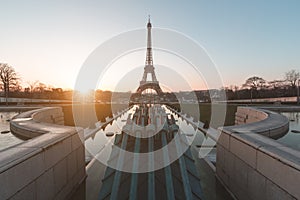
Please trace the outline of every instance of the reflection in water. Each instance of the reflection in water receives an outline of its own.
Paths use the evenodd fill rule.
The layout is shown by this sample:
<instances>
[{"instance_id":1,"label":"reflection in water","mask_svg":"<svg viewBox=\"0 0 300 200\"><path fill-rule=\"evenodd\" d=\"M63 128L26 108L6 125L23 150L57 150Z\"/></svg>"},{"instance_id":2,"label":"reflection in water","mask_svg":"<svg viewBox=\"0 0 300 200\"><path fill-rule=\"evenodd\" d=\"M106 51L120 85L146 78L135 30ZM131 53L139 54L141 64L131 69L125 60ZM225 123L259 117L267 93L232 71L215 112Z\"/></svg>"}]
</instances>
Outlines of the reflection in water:
<instances>
[{"instance_id":1,"label":"reflection in water","mask_svg":"<svg viewBox=\"0 0 300 200\"><path fill-rule=\"evenodd\" d=\"M202 193L200 182L200 178L196 172L196 168L192 154L189 146L193 140L189 141L190 135L195 136L196 129L189 125L186 127L186 132L180 130L173 115L167 110L165 106L157 105L147 106L149 105L139 105L135 109L133 114L129 112L126 124L122 127L121 134L116 134L112 148L109 146L105 146L102 153L96 155L98 159L103 163L107 163L107 168L103 179L103 184L99 193L99 199L104 199L108 197L115 198L123 197L124 191L133 190L139 200L147 189L153 193L154 185L159 184L173 187L172 178L178 178L178 182L173 186L178 190L188 186L190 190L187 196L193 194L201 199ZM156 198L167 198L162 193L156 187L155 194ZM104 160L103 158L107 159L107 152L111 152L109 156L109 160ZM137 182L149 182L148 186ZM175 194L171 191L167 191L167 194ZM105 130L107 134L111 131L107 132L108 126ZM191 182L195 188L190 187ZM113 188L109 192L107 188ZM181 176L177 176L179 172Z\"/></svg>"},{"instance_id":2,"label":"reflection in water","mask_svg":"<svg viewBox=\"0 0 300 200\"><path fill-rule=\"evenodd\" d=\"M278 141L290 147L300 150L300 112L282 112L284 113L280 113L285 116L290 120L289 131L285 136L277 140Z\"/></svg>"},{"instance_id":3,"label":"reflection in water","mask_svg":"<svg viewBox=\"0 0 300 200\"><path fill-rule=\"evenodd\" d=\"M119 117L113 120L109 123L104 125L100 130L87 139L85 141L87 160L89 160L94 157L101 154L101 156L105 156L107 161L108 160L116 134L121 134L122 127L126 124L126 119L129 117L127 116L133 114L133 113L136 108L135 106L123 114ZM115 134L111 136L107 136L107 133L113 133Z\"/></svg>"},{"instance_id":4,"label":"reflection in water","mask_svg":"<svg viewBox=\"0 0 300 200\"><path fill-rule=\"evenodd\" d=\"M114 144L115 136L122 133L122 131L127 122L129 118L133 116L138 106L134 106L129 110L121 115L121 116L104 125L101 130L97 131L97 132L87 139L85 141L87 160L90 160L95 157L99 159L105 163L107 162L111 153ZM182 118L168 109L167 107L163 106L168 116L172 113L175 122L180 128L180 132L184 135L186 139L188 144L192 144L192 147L199 150L203 142L207 139L205 135L200 131L196 129L193 125L186 121ZM197 148L196 145L200 146ZM215 157L215 155L212 156Z\"/></svg>"},{"instance_id":5,"label":"reflection in water","mask_svg":"<svg viewBox=\"0 0 300 200\"><path fill-rule=\"evenodd\" d=\"M88 189L87 196L90 197L99 199L99 194L104 194L98 191L101 188L107 188L102 185L110 183L114 180L115 173L111 173L115 170L104 163L111 158L115 157L113 149L114 141L121 137L121 134L124 129L124 127L128 121L128 118L133 119L134 114L138 106L134 106L128 111L116 118L110 123L106 124L104 129L96 131L96 133L87 138L85 142L86 149L90 152L90 157L92 158L97 157L98 161L95 159L88 165L87 169L88 176L86 189ZM180 133L186 140L186 144L191 144L192 157L196 160L196 167L201 177L202 182L200 183L210 187L209 191L204 191L204 193L218 194L224 199L231 199L225 190L215 179L215 175L210 170L206 163L203 159L195 159L197 158L201 158L200 152L202 151L206 158L214 162L216 158L216 150L214 146L206 145L213 142L207 142L210 138L206 136L192 124L188 122L184 118L173 112L165 106L162 106L168 119L177 124L180 129ZM178 161L175 161L170 165L172 170L178 169ZM154 171L162 174L158 174L159 178L165 173L163 169ZM190 163L193 159L185 158L186 162L188 162L189 169L193 164ZM129 151L137 148L131 143ZM138 177L144 177L145 173L139 173ZM176 191L182 189L182 184L180 187L176 187ZM116 146L123 145L117 142ZM113 134L113 136L107 136L107 134ZM126 177L127 177L128 173L124 173ZM122 183L126 182L122 178ZM101 156L101 161L100 163L99 156ZM199 123L201 127L204 124ZM120 156L126 159L126 156ZM159 140L164 141L161 137ZM189 120L193 120L190 116ZM141 151L144 153L149 151ZM104 157L106 159L103 164ZM218 185L217 189L214 185ZM194 172L189 171L189 174ZM151 119L148 123L151 123ZM99 129L102 126L98 126ZM207 152L211 152L208 155ZM180 184L183 183L179 181ZM127 188L129 188L130 183Z\"/></svg>"}]
</instances>

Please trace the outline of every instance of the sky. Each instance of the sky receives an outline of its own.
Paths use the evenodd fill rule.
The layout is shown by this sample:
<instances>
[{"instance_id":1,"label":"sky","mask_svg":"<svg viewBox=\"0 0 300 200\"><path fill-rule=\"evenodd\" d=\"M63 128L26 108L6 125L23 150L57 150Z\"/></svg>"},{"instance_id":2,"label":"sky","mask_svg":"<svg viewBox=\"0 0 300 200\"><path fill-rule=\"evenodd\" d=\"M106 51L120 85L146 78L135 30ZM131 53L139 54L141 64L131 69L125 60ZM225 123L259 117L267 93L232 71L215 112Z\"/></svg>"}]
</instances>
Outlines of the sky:
<instances>
[{"instance_id":1,"label":"sky","mask_svg":"<svg viewBox=\"0 0 300 200\"><path fill-rule=\"evenodd\" d=\"M150 13L153 28L163 28L176 31L185 35L205 49L220 74L224 86L235 85L242 85L246 79L252 76L259 76L267 80L283 79L285 72L292 69L300 70L300 22L300 1L294 0L283 1L279 0L261 0L246 1L242 0L196 1L110 1L60 1L56 0L48 1L29 0L25 1L3 0L0 4L1 9L0 16L0 63L8 63L18 72L25 87L27 82L38 80L54 87L73 88L78 74L89 56L97 47L106 41L124 32L139 29L144 29L146 35L146 24ZM135 80L137 88L142 76L144 62L145 58L144 53L135 53L133 60L137 69L128 68L135 76L124 77L124 80ZM159 67L163 59L159 60L161 56L155 50L154 55L154 65L158 64L155 71L165 71ZM99 85L100 89L114 90L116 86L101 83ZM198 85L195 81L188 85L193 89L203 89L203 84ZM115 67L116 71L126 64L131 65L130 60L124 58L124 63ZM121 89L128 91L133 89L128 86ZM186 89L174 86L174 90ZM158 78L167 78L157 74ZM120 85L120 81L116 81L115 85ZM152 41L158 40L159 34ZM105 80L111 80L115 78L109 77ZM204 73L201 78L205 79Z\"/></svg>"}]
</instances>

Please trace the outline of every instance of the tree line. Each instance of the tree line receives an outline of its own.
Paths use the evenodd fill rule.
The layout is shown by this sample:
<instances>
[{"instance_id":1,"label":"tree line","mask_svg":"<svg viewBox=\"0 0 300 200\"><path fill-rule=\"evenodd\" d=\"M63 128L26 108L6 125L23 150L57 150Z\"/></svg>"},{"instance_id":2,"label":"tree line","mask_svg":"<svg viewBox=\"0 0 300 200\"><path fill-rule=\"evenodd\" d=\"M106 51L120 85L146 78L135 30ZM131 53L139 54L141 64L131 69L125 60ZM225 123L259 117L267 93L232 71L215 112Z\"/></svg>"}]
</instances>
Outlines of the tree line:
<instances>
[{"instance_id":1,"label":"tree line","mask_svg":"<svg viewBox=\"0 0 300 200\"><path fill-rule=\"evenodd\" d=\"M278 80L274 80L268 81L261 77L255 76L250 77L246 79L245 83L240 86L233 86L221 88L226 91L227 97L229 100L242 99L265 98L288 97L297 96L299 91L300 75L299 71L293 69L288 71L284 74L282 79Z\"/></svg>"},{"instance_id":2,"label":"tree line","mask_svg":"<svg viewBox=\"0 0 300 200\"><path fill-rule=\"evenodd\" d=\"M49 99L67 99L72 100L72 91L65 91L61 88L56 88L52 86L43 83L39 81L28 81L24 83L25 87L22 84L22 80L19 74L15 70L14 68L6 63L0 63L0 87L2 91L1 97L5 97L6 101L6 104L8 104L8 97L25 98Z\"/></svg>"},{"instance_id":3,"label":"tree line","mask_svg":"<svg viewBox=\"0 0 300 200\"><path fill-rule=\"evenodd\" d=\"M261 77L257 76L252 76L245 80L245 83L240 86L231 86L222 88L219 90L225 90L228 100L262 98L286 97L297 96L298 85L300 81L300 75L299 71L293 69L286 72L281 80L274 80L268 81ZM37 81L26 81L26 87L22 86L20 77L13 67L5 63L0 63L0 87L2 91L2 97L10 97L27 98L44 99L67 100L71 101L74 93L72 90L65 90L44 84L44 83ZM128 92L123 94L115 92L98 90L91 92L91 99L98 100L104 102L108 102L111 100L112 92L118 98L124 98ZM211 101L208 91L218 91L216 90L207 90L205 91L196 91L196 94L199 100L203 101ZM174 99L177 98L173 95L166 93L166 99ZM130 93L130 95L134 95L134 93Z\"/></svg>"}]
</instances>

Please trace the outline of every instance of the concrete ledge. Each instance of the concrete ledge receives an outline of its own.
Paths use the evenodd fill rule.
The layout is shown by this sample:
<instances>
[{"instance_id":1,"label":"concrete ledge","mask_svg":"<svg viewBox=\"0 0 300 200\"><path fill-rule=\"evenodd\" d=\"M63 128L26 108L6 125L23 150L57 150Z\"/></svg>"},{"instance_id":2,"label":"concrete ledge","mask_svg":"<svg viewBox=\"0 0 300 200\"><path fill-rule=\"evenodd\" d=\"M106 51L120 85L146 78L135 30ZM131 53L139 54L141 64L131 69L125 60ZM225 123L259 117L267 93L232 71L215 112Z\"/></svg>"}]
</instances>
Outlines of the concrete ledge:
<instances>
[{"instance_id":1,"label":"concrete ledge","mask_svg":"<svg viewBox=\"0 0 300 200\"><path fill-rule=\"evenodd\" d=\"M58 125L63 125L63 117L64 115L62 111L62 108L58 107L45 107L47 108L43 108L26 112L20 114L13 118L10 124L10 128L13 133L19 137L28 139L29 138L33 138L51 131L48 129L44 129L44 126L48 126L49 129L49 123L51 127L59 129L62 126L55 126L55 124ZM57 132L58 130L54 131Z\"/></svg>"},{"instance_id":2,"label":"concrete ledge","mask_svg":"<svg viewBox=\"0 0 300 200\"><path fill-rule=\"evenodd\" d=\"M300 180L300 152L285 146L272 139L264 136L275 137L285 134L288 129L288 120L283 116L272 112L254 108L249 108L245 109L237 109L243 112L237 114L239 117L244 116L248 116L255 113L256 117L251 117L258 120L255 122L234 126L226 127L220 129L221 135L217 145L217 155L216 170L218 178L227 186L238 199L296 199L300 199L300 192L298 187Z\"/></svg>"},{"instance_id":3,"label":"concrete ledge","mask_svg":"<svg viewBox=\"0 0 300 200\"><path fill-rule=\"evenodd\" d=\"M11 132L28 138L35 137L22 143L4 150L0 152L0 199L64 199L84 180L86 175L85 170L85 158L84 151L83 134L83 129L74 127L70 127L53 124L56 118L62 116L61 108L44 108L23 113L15 117L11 122Z\"/></svg>"},{"instance_id":4,"label":"concrete ledge","mask_svg":"<svg viewBox=\"0 0 300 200\"><path fill-rule=\"evenodd\" d=\"M286 117L274 112L266 110L256 108L246 107L238 107L236 115L236 126L229 126L225 128L227 130L231 132L254 132L271 138L276 139L281 137L287 133L289 129L289 121Z\"/></svg>"}]
</instances>

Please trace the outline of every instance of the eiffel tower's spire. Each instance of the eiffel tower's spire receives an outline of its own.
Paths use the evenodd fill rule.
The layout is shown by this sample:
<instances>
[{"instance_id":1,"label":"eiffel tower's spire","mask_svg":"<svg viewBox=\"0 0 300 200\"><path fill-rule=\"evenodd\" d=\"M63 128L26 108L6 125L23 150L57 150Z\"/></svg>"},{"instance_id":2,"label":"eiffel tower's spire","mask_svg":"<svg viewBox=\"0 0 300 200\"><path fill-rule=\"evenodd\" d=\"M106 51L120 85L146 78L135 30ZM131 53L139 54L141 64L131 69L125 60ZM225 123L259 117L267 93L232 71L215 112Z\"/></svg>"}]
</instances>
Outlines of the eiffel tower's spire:
<instances>
[{"instance_id":1,"label":"eiffel tower's spire","mask_svg":"<svg viewBox=\"0 0 300 200\"><path fill-rule=\"evenodd\" d=\"M150 20L150 14L148 18L147 28L148 32L147 33L147 48L146 59L146 63L144 64L149 65L153 65L152 50L151 34L151 30L152 26Z\"/></svg>"},{"instance_id":2,"label":"eiffel tower's spire","mask_svg":"<svg viewBox=\"0 0 300 200\"><path fill-rule=\"evenodd\" d=\"M147 46L146 59L144 71L143 77L141 82L140 83L141 85L146 83L147 81L147 74L149 73L151 74L152 82L157 82L158 84L154 70L153 62L152 51L151 31L152 26L150 20L150 15L148 20L147 27Z\"/></svg>"}]
</instances>

